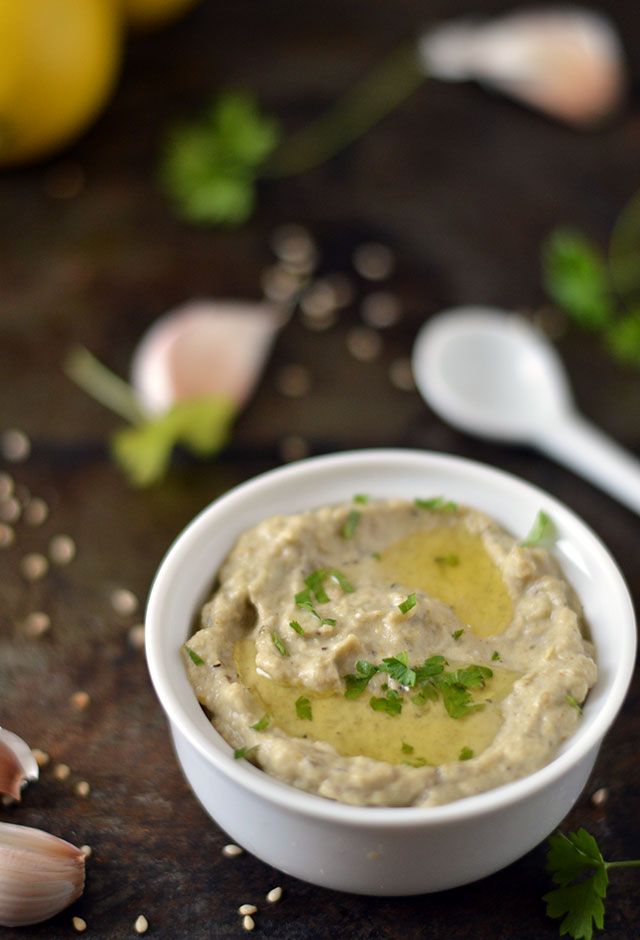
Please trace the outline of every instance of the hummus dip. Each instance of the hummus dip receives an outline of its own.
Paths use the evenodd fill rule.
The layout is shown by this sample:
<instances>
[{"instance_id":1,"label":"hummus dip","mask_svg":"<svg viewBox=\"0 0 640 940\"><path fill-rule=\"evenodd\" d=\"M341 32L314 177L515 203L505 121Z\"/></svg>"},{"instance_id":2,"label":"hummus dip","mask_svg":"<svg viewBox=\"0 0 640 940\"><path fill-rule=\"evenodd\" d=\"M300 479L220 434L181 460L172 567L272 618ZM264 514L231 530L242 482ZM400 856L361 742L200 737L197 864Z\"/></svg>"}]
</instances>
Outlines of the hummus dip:
<instances>
[{"instance_id":1,"label":"hummus dip","mask_svg":"<svg viewBox=\"0 0 640 940\"><path fill-rule=\"evenodd\" d=\"M597 676L592 645L585 637L579 602L552 555L541 546L524 547L484 513L440 499L372 501L361 495L350 503L267 519L242 535L219 571L214 595L202 611L201 629L184 646L184 662L197 698L238 758L248 758L270 775L303 790L350 804L372 806L431 806L453 801L523 776L545 765L580 722L581 706Z\"/></svg>"}]
</instances>

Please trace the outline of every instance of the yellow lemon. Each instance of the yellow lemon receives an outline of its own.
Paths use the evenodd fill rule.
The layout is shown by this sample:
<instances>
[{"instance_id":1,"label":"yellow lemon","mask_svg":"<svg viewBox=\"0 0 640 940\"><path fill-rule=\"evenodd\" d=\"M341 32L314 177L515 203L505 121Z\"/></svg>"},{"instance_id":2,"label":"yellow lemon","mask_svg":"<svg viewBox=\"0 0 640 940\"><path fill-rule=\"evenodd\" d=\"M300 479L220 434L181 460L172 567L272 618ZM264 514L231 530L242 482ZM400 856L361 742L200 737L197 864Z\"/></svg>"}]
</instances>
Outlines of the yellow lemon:
<instances>
[{"instance_id":1,"label":"yellow lemon","mask_svg":"<svg viewBox=\"0 0 640 940\"><path fill-rule=\"evenodd\" d=\"M162 25L179 16L190 7L196 4L197 0L123 0L124 13L129 23L135 28L148 28Z\"/></svg>"},{"instance_id":2,"label":"yellow lemon","mask_svg":"<svg viewBox=\"0 0 640 940\"><path fill-rule=\"evenodd\" d=\"M113 86L119 67L122 43L122 24L118 4L112 0L0 0L0 166L27 162L49 155L80 134L101 109Z\"/></svg>"}]
</instances>

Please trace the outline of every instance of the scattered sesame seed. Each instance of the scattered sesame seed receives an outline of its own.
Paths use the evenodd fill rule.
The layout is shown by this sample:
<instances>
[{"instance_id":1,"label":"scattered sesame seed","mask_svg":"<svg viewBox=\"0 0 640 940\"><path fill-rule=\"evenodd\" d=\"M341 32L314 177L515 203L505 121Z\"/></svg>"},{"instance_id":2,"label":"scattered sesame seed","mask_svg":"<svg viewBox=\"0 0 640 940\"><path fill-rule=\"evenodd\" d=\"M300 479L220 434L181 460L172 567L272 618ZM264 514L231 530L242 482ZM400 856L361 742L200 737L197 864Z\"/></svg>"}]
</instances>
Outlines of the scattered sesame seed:
<instances>
[{"instance_id":1,"label":"scattered sesame seed","mask_svg":"<svg viewBox=\"0 0 640 940\"><path fill-rule=\"evenodd\" d=\"M74 788L76 795L85 798L89 796L90 790L90 784L86 781L79 781Z\"/></svg>"},{"instance_id":2,"label":"scattered sesame seed","mask_svg":"<svg viewBox=\"0 0 640 940\"><path fill-rule=\"evenodd\" d=\"M39 553L28 553L23 557L20 563L20 569L24 578L29 581L36 581L42 579L47 573L49 569L49 563L46 557Z\"/></svg>"},{"instance_id":3,"label":"scattered sesame seed","mask_svg":"<svg viewBox=\"0 0 640 940\"><path fill-rule=\"evenodd\" d=\"M49 507L45 500L38 497L33 497L27 504L24 511L24 521L30 526L34 527L39 526L45 522L49 515Z\"/></svg>"},{"instance_id":4,"label":"scattered sesame seed","mask_svg":"<svg viewBox=\"0 0 640 940\"><path fill-rule=\"evenodd\" d=\"M263 292L266 298L274 303L286 303L292 300L300 288L300 280L296 275L279 265L273 265L263 271L261 278L261 284Z\"/></svg>"},{"instance_id":5,"label":"scattered sesame seed","mask_svg":"<svg viewBox=\"0 0 640 940\"><path fill-rule=\"evenodd\" d=\"M387 328L397 323L401 316L401 306L399 298L390 292L378 291L368 295L362 302L360 310L362 318L368 326L378 328Z\"/></svg>"},{"instance_id":6,"label":"scattered sesame seed","mask_svg":"<svg viewBox=\"0 0 640 940\"><path fill-rule=\"evenodd\" d=\"M14 491L14 482L12 478L9 474L2 472L0 475L0 500L5 500L12 496Z\"/></svg>"},{"instance_id":7,"label":"scattered sesame seed","mask_svg":"<svg viewBox=\"0 0 640 940\"><path fill-rule=\"evenodd\" d=\"M2 433L0 437L0 452L7 461L14 462L21 462L25 460L29 457L31 450L31 444L29 439L25 433L16 429L9 429Z\"/></svg>"},{"instance_id":8,"label":"scattered sesame seed","mask_svg":"<svg viewBox=\"0 0 640 940\"><path fill-rule=\"evenodd\" d=\"M236 857L242 854L244 850L239 846L235 844L226 844L222 850L222 854L228 857Z\"/></svg>"},{"instance_id":9,"label":"scattered sesame seed","mask_svg":"<svg viewBox=\"0 0 640 940\"><path fill-rule=\"evenodd\" d=\"M4 523L0 523L0 548L6 548L11 546L15 540L15 534L14 530L11 526Z\"/></svg>"},{"instance_id":10,"label":"scattered sesame seed","mask_svg":"<svg viewBox=\"0 0 640 940\"><path fill-rule=\"evenodd\" d=\"M604 805L608 800L609 796L609 792L608 788L599 788L593 793L591 797L591 801L592 805L598 807Z\"/></svg>"},{"instance_id":11,"label":"scattered sesame seed","mask_svg":"<svg viewBox=\"0 0 640 940\"><path fill-rule=\"evenodd\" d=\"M301 298L300 305L302 312L308 317L312 319L316 317L324 318L328 314L332 314L337 305L336 300L336 292L330 282L318 280L307 289Z\"/></svg>"},{"instance_id":12,"label":"scattered sesame seed","mask_svg":"<svg viewBox=\"0 0 640 940\"><path fill-rule=\"evenodd\" d=\"M74 541L69 535L56 535L50 540L49 547L49 557L54 564L61 566L67 565L74 559L76 552L76 546Z\"/></svg>"},{"instance_id":13,"label":"scattered sesame seed","mask_svg":"<svg viewBox=\"0 0 640 940\"><path fill-rule=\"evenodd\" d=\"M380 355L382 348L382 340L378 333L366 327L354 327L347 335L346 339L347 347L352 356L356 359L363 362L367 362L375 360Z\"/></svg>"},{"instance_id":14,"label":"scattered sesame seed","mask_svg":"<svg viewBox=\"0 0 640 940\"><path fill-rule=\"evenodd\" d=\"M277 886L272 889L267 893L266 898L267 902L271 903L275 903L281 899L283 892L282 886Z\"/></svg>"},{"instance_id":15,"label":"scattered sesame seed","mask_svg":"<svg viewBox=\"0 0 640 940\"><path fill-rule=\"evenodd\" d=\"M321 332L330 329L336 322L337 318L335 312L332 311L322 315L316 315L312 317L302 314L302 320L303 324L306 328L315 332Z\"/></svg>"},{"instance_id":16,"label":"scattered sesame seed","mask_svg":"<svg viewBox=\"0 0 640 940\"><path fill-rule=\"evenodd\" d=\"M398 358L391 363L389 369L389 378L392 385L396 388L402 391L411 391L415 390L415 383L410 360L407 358Z\"/></svg>"},{"instance_id":17,"label":"scattered sesame seed","mask_svg":"<svg viewBox=\"0 0 640 940\"><path fill-rule=\"evenodd\" d=\"M148 929L149 924L147 919L143 914L139 915L134 924L134 930L139 934L144 934Z\"/></svg>"},{"instance_id":18,"label":"scattered sesame seed","mask_svg":"<svg viewBox=\"0 0 640 940\"><path fill-rule=\"evenodd\" d=\"M47 196L54 199L65 200L73 198L80 194L85 185L85 172L79 164L69 161L53 167L47 172L44 178L44 190Z\"/></svg>"},{"instance_id":19,"label":"scattered sesame seed","mask_svg":"<svg viewBox=\"0 0 640 940\"><path fill-rule=\"evenodd\" d=\"M92 850L91 846L84 844L86 845L84 845L80 847L80 851L83 856L86 859L92 856Z\"/></svg>"},{"instance_id":20,"label":"scattered sesame seed","mask_svg":"<svg viewBox=\"0 0 640 940\"><path fill-rule=\"evenodd\" d=\"M91 700L90 695L85 691L80 690L73 693L70 698L70 702L73 708L79 711L87 710Z\"/></svg>"},{"instance_id":21,"label":"scattered sesame seed","mask_svg":"<svg viewBox=\"0 0 640 940\"><path fill-rule=\"evenodd\" d=\"M22 508L19 501L14 495L5 499L0 502L0 519L6 523L14 523L19 520L22 512Z\"/></svg>"},{"instance_id":22,"label":"scattered sesame seed","mask_svg":"<svg viewBox=\"0 0 640 940\"><path fill-rule=\"evenodd\" d=\"M393 272L395 265L395 259L391 250L387 246L374 242L361 244L354 252L352 260L355 269L364 279L377 281L386 279Z\"/></svg>"},{"instance_id":23,"label":"scattered sesame seed","mask_svg":"<svg viewBox=\"0 0 640 940\"><path fill-rule=\"evenodd\" d=\"M63 763L59 763L54 767L53 771L53 775L56 780L63 781L69 778L71 772L70 768L67 764Z\"/></svg>"},{"instance_id":24,"label":"scattered sesame seed","mask_svg":"<svg viewBox=\"0 0 640 940\"><path fill-rule=\"evenodd\" d=\"M32 753L35 760L39 767L42 768L46 766L50 761L50 757L48 753L38 748L33 748Z\"/></svg>"},{"instance_id":25,"label":"scattered sesame seed","mask_svg":"<svg viewBox=\"0 0 640 940\"><path fill-rule=\"evenodd\" d=\"M77 932L83 932L87 929L87 925L86 921L82 918L75 915L72 919L72 924L74 928Z\"/></svg>"},{"instance_id":26,"label":"scattered sesame seed","mask_svg":"<svg viewBox=\"0 0 640 940\"><path fill-rule=\"evenodd\" d=\"M133 649L143 649L145 642L145 630L143 622L130 627L127 635L129 644Z\"/></svg>"},{"instance_id":27,"label":"scattered sesame seed","mask_svg":"<svg viewBox=\"0 0 640 940\"><path fill-rule=\"evenodd\" d=\"M251 915L257 912L257 907L252 904L245 903L241 905L238 909L238 913L242 916Z\"/></svg>"},{"instance_id":28,"label":"scattered sesame seed","mask_svg":"<svg viewBox=\"0 0 640 940\"><path fill-rule=\"evenodd\" d=\"M270 240L270 246L278 259L289 264L296 265L315 260L317 253L313 239L307 230L300 225L291 224L278 227L272 234Z\"/></svg>"},{"instance_id":29,"label":"scattered sesame seed","mask_svg":"<svg viewBox=\"0 0 640 940\"><path fill-rule=\"evenodd\" d=\"M37 611L29 614L26 618L23 625L24 632L29 636L34 637L40 636L49 630L51 626L51 621L49 616L45 612Z\"/></svg>"},{"instance_id":30,"label":"scattered sesame seed","mask_svg":"<svg viewBox=\"0 0 640 940\"><path fill-rule=\"evenodd\" d=\"M253 931L255 927L255 922L253 918L249 915L244 915L242 922L243 929L247 931Z\"/></svg>"},{"instance_id":31,"label":"scattered sesame seed","mask_svg":"<svg viewBox=\"0 0 640 940\"><path fill-rule=\"evenodd\" d=\"M138 609L139 603L137 597L129 590L125 588L118 588L113 591L110 598L112 607L118 614L125 615L133 614Z\"/></svg>"},{"instance_id":32,"label":"scattered sesame seed","mask_svg":"<svg viewBox=\"0 0 640 940\"><path fill-rule=\"evenodd\" d=\"M276 384L280 393L288 397L295 398L303 397L309 391L311 384L311 377L307 368L298 364L290 364L281 368L276 378Z\"/></svg>"},{"instance_id":33,"label":"scattered sesame seed","mask_svg":"<svg viewBox=\"0 0 640 940\"><path fill-rule=\"evenodd\" d=\"M291 435L282 439L279 444L279 450L281 458L283 462L291 462L302 459L309 455L310 451L310 444L306 439L300 436Z\"/></svg>"}]
</instances>

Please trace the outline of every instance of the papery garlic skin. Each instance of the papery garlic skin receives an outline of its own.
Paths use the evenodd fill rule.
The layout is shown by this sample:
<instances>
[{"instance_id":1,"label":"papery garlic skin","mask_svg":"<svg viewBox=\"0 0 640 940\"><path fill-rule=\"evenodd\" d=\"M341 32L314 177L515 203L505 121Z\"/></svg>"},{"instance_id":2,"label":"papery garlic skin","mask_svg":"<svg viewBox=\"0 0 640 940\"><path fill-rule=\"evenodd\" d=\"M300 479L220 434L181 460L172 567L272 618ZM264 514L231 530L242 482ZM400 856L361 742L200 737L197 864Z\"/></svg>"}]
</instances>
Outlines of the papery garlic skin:
<instances>
[{"instance_id":1,"label":"papery garlic skin","mask_svg":"<svg viewBox=\"0 0 640 940\"><path fill-rule=\"evenodd\" d=\"M27 781L37 780L39 776L39 769L36 761L28 745L18 735L0 727L0 793L19 801L22 785Z\"/></svg>"},{"instance_id":2,"label":"papery garlic skin","mask_svg":"<svg viewBox=\"0 0 640 940\"><path fill-rule=\"evenodd\" d=\"M85 857L79 848L42 830L0 822L0 926L15 927L38 923L51 917L68 906L82 894L85 878Z\"/></svg>"},{"instance_id":3,"label":"papery garlic skin","mask_svg":"<svg viewBox=\"0 0 640 940\"><path fill-rule=\"evenodd\" d=\"M159 318L141 339L132 361L131 380L141 406L152 415L161 414L178 401L215 396L227 397L240 408L246 403L256 385L276 334L282 323L282 315L268 303L199 300L182 305Z\"/></svg>"},{"instance_id":4,"label":"papery garlic skin","mask_svg":"<svg viewBox=\"0 0 640 940\"><path fill-rule=\"evenodd\" d=\"M419 45L420 57L427 73L443 80L457 81L473 79L499 90L558 119L574 125L593 124L613 112L622 101L626 83L623 52L619 38L608 19L592 11L569 7L519 11L486 22L458 21L437 27L422 36Z\"/></svg>"}]
</instances>

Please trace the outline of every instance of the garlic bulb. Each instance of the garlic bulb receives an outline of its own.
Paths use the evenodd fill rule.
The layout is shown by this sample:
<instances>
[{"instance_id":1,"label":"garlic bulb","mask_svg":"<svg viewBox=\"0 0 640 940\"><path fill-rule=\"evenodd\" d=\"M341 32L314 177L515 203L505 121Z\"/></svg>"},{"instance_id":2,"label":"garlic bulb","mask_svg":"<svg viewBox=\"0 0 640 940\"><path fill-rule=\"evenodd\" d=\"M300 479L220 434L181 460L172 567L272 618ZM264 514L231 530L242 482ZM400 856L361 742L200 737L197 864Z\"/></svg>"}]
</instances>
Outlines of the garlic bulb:
<instances>
[{"instance_id":1,"label":"garlic bulb","mask_svg":"<svg viewBox=\"0 0 640 940\"><path fill-rule=\"evenodd\" d=\"M83 891L85 876L85 859L82 851L69 843L41 830L4 823L0 823L0 926L14 927L38 923L53 916L77 899Z\"/></svg>"},{"instance_id":2,"label":"garlic bulb","mask_svg":"<svg viewBox=\"0 0 640 940\"><path fill-rule=\"evenodd\" d=\"M282 317L275 308L266 303L199 300L183 305L166 314L153 324L140 341L132 362L132 383L142 407L151 414L161 414L178 401L213 396L227 397L239 407L246 403L256 385L276 334L282 323Z\"/></svg>"},{"instance_id":3,"label":"garlic bulb","mask_svg":"<svg viewBox=\"0 0 640 940\"><path fill-rule=\"evenodd\" d=\"M15 800L20 800L20 794L22 786L27 780L37 780L39 775L38 765L28 745L17 735L0 727L0 793L13 798Z\"/></svg>"},{"instance_id":4,"label":"garlic bulb","mask_svg":"<svg viewBox=\"0 0 640 940\"><path fill-rule=\"evenodd\" d=\"M436 27L421 38L419 48L421 59L426 71L437 78L453 81L474 79L499 90L558 119L574 125L591 124L605 117L621 103L625 85L622 47L613 26L603 15L577 7L517 11L483 23L462 20Z\"/></svg>"}]
</instances>

